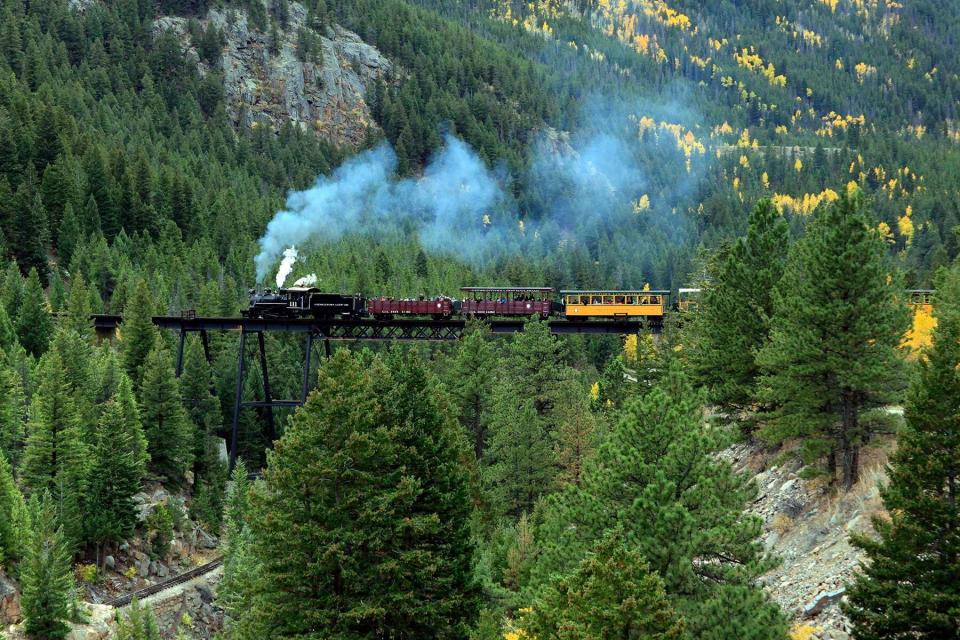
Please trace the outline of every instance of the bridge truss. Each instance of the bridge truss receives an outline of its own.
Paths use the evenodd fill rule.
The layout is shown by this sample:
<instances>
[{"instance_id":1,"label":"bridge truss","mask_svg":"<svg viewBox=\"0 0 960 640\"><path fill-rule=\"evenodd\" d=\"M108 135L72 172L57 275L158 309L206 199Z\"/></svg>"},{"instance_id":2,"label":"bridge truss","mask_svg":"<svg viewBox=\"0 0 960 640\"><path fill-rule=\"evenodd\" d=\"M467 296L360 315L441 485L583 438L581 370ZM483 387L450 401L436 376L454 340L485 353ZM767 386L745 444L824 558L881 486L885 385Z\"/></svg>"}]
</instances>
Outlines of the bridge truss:
<instances>
[{"instance_id":1,"label":"bridge truss","mask_svg":"<svg viewBox=\"0 0 960 640\"><path fill-rule=\"evenodd\" d=\"M243 409L254 408L263 410L270 442L277 438L273 409L302 406L307 400L312 354L316 342L322 340L326 357L331 355L331 341L456 341L462 336L467 324L463 319L422 319L398 318L387 320L365 319L321 319L245 318L197 317L190 312L180 316L155 316L152 320L157 328L176 331L178 342L175 371L178 378L182 373L186 336L191 333L199 334L206 359L210 363L209 331L230 331L239 333L236 383L230 434L229 468L231 472L236 462L239 438L239 419ZM271 393L264 335L268 332L275 332L304 334L305 343L301 395L295 399L274 399ZM650 318L645 321L629 320L570 320L556 319L545 321L552 333L558 335L627 335L647 331L658 333L662 327L662 318ZM247 338L255 336L264 396L263 401L244 401L242 397L247 368ZM94 325L100 337L112 336L122 321L122 317L115 315L93 315ZM491 333L499 335L524 331L525 320L487 320Z\"/></svg>"}]
</instances>

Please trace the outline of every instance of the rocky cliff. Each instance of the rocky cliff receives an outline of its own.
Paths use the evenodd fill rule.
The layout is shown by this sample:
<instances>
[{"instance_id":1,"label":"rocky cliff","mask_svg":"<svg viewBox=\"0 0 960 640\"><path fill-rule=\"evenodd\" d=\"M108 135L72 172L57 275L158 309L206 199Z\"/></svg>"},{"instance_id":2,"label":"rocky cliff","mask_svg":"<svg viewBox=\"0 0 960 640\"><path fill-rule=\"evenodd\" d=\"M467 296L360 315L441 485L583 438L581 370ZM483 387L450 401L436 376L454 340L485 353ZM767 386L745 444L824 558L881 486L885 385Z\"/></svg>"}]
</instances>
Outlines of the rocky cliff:
<instances>
[{"instance_id":1,"label":"rocky cliff","mask_svg":"<svg viewBox=\"0 0 960 640\"><path fill-rule=\"evenodd\" d=\"M308 27L306 10L298 2L291 2L286 28L269 33L254 28L243 11L232 9L212 9L199 23L204 30L213 25L222 32L225 42L219 60L212 67L200 58L186 18L175 16L160 17L154 24L154 34L167 30L175 32L184 44L188 55L203 76L215 70L223 79L227 111L237 125L244 127L269 127L276 131L287 122L325 138L337 145L356 147L363 141L369 129L376 127L365 99L366 92L377 79L390 77L394 65L375 48L363 42L359 36L336 25L325 28L321 34ZM313 52L305 56L300 53L301 29L310 35Z\"/></svg>"},{"instance_id":2,"label":"rocky cliff","mask_svg":"<svg viewBox=\"0 0 960 640\"><path fill-rule=\"evenodd\" d=\"M764 547L780 559L780 564L762 579L773 597L794 621L794 637L812 640L850 640L850 629L839 605L844 600L844 584L851 580L865 555L849 543L851 533L870 533L872 529L871 517L884 513L879 489L886 481L886 465L888 454L896 446L892 438L877 441L862 452L861 480L849 492L843 492L831 487L821 478L806 479L799 475L801 466L797 458L784 451L773 452L757 447L738 445L724 452L737 467L752 473L760 494L750 510L764 519Z\"/></svg>"}]
</instances>

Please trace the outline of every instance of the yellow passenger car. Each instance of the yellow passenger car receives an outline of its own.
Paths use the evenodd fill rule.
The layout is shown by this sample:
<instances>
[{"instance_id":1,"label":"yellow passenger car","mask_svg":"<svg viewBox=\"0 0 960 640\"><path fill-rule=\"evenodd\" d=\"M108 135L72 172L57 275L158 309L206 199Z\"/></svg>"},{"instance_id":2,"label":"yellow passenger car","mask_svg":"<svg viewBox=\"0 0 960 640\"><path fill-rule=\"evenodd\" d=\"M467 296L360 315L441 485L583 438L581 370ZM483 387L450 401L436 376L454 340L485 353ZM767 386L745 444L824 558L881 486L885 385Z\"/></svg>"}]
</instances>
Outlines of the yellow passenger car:
<instances>
[{"instance_id":1,"label":"yellow passenger car","mask_svg":"<svg viewBox=\"0 0 960 640\"><path fill-rule=\"evenodd\" d=\"M581 291L561 291L561 298L563 302L565 315L569 318L582 318L595 317L618 318L663 317L668 303L669 291L659 290L583 290Z\"/></svg>"}]
</instances>

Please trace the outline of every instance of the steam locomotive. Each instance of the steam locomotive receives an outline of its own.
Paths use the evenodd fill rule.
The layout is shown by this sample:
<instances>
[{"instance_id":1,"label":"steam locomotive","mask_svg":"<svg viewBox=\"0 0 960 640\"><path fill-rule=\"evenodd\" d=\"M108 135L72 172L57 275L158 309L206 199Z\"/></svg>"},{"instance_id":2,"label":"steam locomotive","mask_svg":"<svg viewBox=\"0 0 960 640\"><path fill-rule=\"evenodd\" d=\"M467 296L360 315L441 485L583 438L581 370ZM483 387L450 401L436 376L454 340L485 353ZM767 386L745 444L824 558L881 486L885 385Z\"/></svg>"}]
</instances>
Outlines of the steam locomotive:
<instances>
[{"instance_id":1,"label":"steam locomotive","mask_svg":"<svg viewBox=\"0 0 960 640\"><path fill-rule=\"evenodd\" d=\"M250 306L242 312L243 317L260 318L285 318L290 319L312 317L319 319L346 318L361 318L367 315L365 298L361 296L327 293L313 287L291 287L274 290L250 290Z\"/></svg>"}]
</instances>

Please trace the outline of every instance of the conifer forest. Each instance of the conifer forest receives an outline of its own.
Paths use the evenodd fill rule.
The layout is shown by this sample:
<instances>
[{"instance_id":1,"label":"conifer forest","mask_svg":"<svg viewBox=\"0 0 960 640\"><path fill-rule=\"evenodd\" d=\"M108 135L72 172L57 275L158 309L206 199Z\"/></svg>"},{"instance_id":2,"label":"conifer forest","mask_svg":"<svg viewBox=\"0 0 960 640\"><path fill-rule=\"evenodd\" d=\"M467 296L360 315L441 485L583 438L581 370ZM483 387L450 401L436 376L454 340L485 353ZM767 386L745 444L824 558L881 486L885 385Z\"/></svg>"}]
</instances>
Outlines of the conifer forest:
<instances>
[{"instance_id":1,"label":"conifer forest","mask_svg":"<svg viewBox=\"0 0 960 640\"><path fill-rule=\"evenodd\" d=\"M960 635L960 0L0 0L0 640L937 640Z\"/></svg>"}]
</instances>

